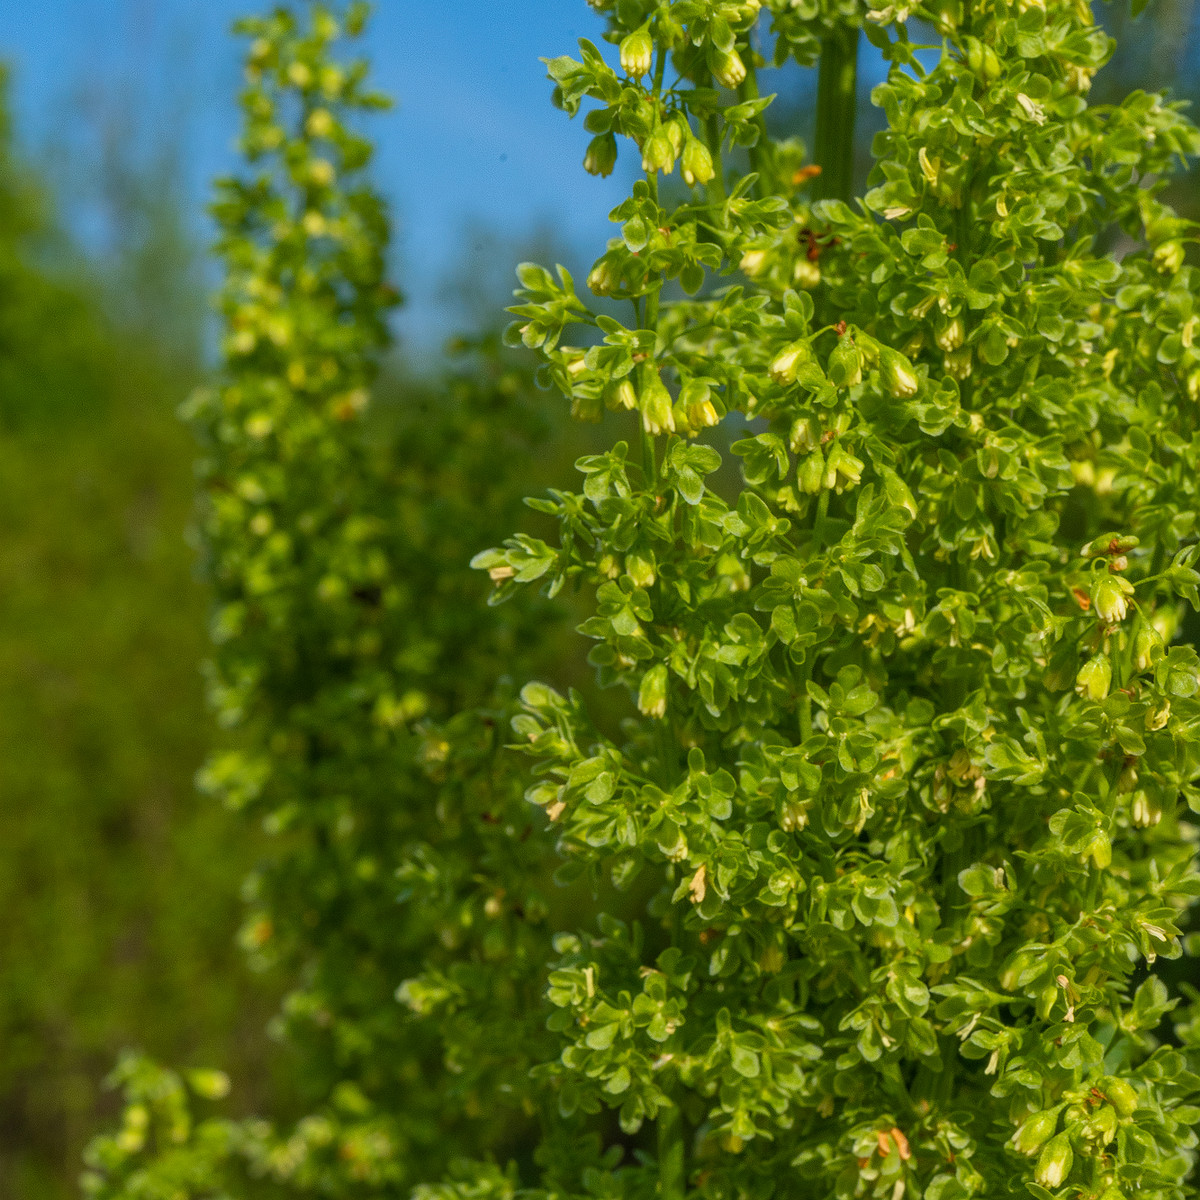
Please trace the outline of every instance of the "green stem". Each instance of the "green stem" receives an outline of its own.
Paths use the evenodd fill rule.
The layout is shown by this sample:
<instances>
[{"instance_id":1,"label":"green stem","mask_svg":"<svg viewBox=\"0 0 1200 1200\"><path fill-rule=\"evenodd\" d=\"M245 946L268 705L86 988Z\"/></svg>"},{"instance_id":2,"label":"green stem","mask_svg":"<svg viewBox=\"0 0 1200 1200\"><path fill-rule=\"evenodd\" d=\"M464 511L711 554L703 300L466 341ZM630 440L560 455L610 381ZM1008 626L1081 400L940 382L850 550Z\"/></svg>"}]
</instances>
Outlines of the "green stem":
<instances>
[{"instance_id":1,"label":"green stem","mask_svg":"<svg viewBox=\"0 0 1200 1200\"><path fill-rule=\"evenodd\" d=\"M659 1187L658 1200L683 1200L686 1191L685 1184L684 1140L681 1111L677 1105L673 1104L669 1107L660 1109L656 1120L658 1143Z\"/></svg>"},{"instance_id":2,"label":"green stem","mask_svg":"<svg viewBox=\"0 0 1200 1200\"><path fill-rule=\"evenodd\" d=\"M653 488L657 481L656 449L654 435L646 431L643 424L641 438L643 469L647 481ZM657 288L644 296L642 328L657 334L659 314L659 293L662 283L659 279ZM660 47L657 56L653 79L653 93L656 128L659 120L659 101L662 90L668 53ZM659 194L657 173L651 170L647 175L647 181L652 199L657 205Z\"/></svg>"},{"instance_id":3,"label":"green stem","mask_svg":"<svg viewBox=\"0 0 1200 1200\"><path fill-rule=\"evenodd\" d=\"M857 69L859 29L847 26L838 29L822 41L819 70L814 160L821 168L821 174L815 182L815 194L820 198L851 200L853 180Z\"/></svg>"},{"instance_id":4,"label":"green stem","mask_svg":"<svg viewBox=\"0 0 1200 1200\"><path fill-rule=\"evenodd\" d=\"M704 121L705 140L712 159L714 170L714 178L707 184L706 193L709 204L713 206L723 206L727 196L722 155L722 134L719 113L715 111ZM710 77L707 85L712 86L712 81Z\"/></svg>"},{"instance_id":5,"label":"green stem","mask_svg":"<svg viewBox=\"0 0 1200 1200\"><path fill-rule=\"evenodd\" d=\"M758 174L760 178L754 190L757 195L765 195L766 185L764 178L765 166L765 149L768 144L765 120L761 115L755 122L759 129L759 140L749 149L749 158L752 171ZM740 102L755 100L760 97L752 51L748 51L745 57L746 77L738 89L738 97Z\"/></svg>"}]
</instances>

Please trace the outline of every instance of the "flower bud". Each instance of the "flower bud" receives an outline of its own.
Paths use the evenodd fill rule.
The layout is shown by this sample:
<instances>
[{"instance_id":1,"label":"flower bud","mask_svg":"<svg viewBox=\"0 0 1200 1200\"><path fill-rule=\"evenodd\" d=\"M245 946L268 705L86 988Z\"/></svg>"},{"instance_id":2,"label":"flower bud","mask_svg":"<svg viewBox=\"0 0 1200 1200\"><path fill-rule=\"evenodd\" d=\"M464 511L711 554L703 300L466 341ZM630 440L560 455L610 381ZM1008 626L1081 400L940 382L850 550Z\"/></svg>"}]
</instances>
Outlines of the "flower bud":
<instances>
[{"instance_id":1,"label":"flower bud","mask_svg":"<svg viewBox=\"0 0 1200 1200\"><path fill-rule=\"evenodd\" d=\"M1036 1181L1046 1187L1058 1188L1069 1173L1073 1164L1074 1156L1068 1135L1064 1132L1052 1138L1042 1149L1037 1165L1035 1176Z\"/></svg>"},{"instance_id":2,"label":"flower bud","mask_svg":"<svg viewBox=\"0 0 1200 1200\"><path fill-rule=\"evenodd\" d=\"M810 417L800 417L795 420L792 426L789 439L789 445L792 452L797 454L809 452L819 446L820 430L814 418Z\"/></svg>"},{"instance_id":3,"label":"flower bud","mask_svg":"<svg viewBox=\"0 0 1200 1200\"><path fill-rule=\"evenodd\" d=\"M736 50L723 51L714 46L710 48L708 59L710 70L719 83L730 90L737 89L746 78L746 68Z\"/></svg>"},{"instance_id":4,"label":"flower bud","mask_svg":"<svg viewBox=\"0 0 1200 1200\"><path fill-rule=\"evenodd\" d=\"M643 26L625 37L620 44L619 50L621 67L632 79L639 79L650 71L653 59L654 43L647 28Z\"/></svg>"},{"instance_id":5,"label":"flower bud","mask_svg":"<svg viewBox=\"0 0 1200 1200\"><path fill-rule=\"evenodd\" d=\"M662 128L670 143L675 158L679 157L685 145L685 141L689 139L690 131L685 122L677 119L667 122Z\"/></svg>"},{"instance_id":6,"label":"flower bud","mask_svg":"<svg viewBox=\"0 0 1200 1200\"><path fill-rule=\"evenodd\" d=\"M910 361L896 350L886 347L881 347L879 353L879 366L881 380L892 396L898 399L910 398L917 393L919 386L919 379Z\"/></svg>"},{"instance_id":7,"label":"flower bud","mask_svg":"<svg viewBox=\"0 0 1200 1200\"><path fill-rule=\"evenodd\" d=\"M1112 670L1110 660L1104 654L1097 654L1081 667L1076 678L1076 690L1082 696L1094 701L1101 701L1107 696L1111 682Z\"/></svg>"},{"instance_id":8,"label":"flower bud","mask_svg":"<svg viewBox=\"0 0 1200 1200\"><path fill-rule=\"evenodd\" d=\"M614 135L610 132L595 136L589 144L583 163L584 169L591 174L606 177L612 173L617 159L617 143Z\"/></svg>"},{"instance_id":9,"label":"flower bud","mask_svg":"<svg viewBox=\"0 0 1200 1200\"><path fill-rule=\"evenodd\" d=\"M865 464L847 451L840 444L835 443L827 459L827 469L836 472L835 488L840 493L847 488L856 486L861 480Z\"/></svg>"},{"instance_id":10,"label":"flower bud","mask_svg":"<svg viewBox=\"0 0 1200 1200\"><path fill-rule=\"evenodd\" d=\"M652 556L633 553L626 555L625 564L625 571L636 586L642 589L652 587L656 580L655 565Z\"/></svg>"},{"instance_id":11,"label":"flower bud","mask_svg":"<svg viewBox=\"0 0 1200 1200\"><path fill-rule=\"evenodd\" d=\"M830 355L828 369L829 378L835 387L848 387L856 385L862 381L862 355L851 337L843 337Z\"/></svg>"},{"instance_id":12,"label":"flower bud","mask_svg":"<svg viewBox=\"0 0 1200 1200\"><path fill-rule=\"evenodd\" d=\"M709 183L716 175L711 154L706 146L696 138L689 138L684 146L682 158L682 173L684 181L690 186Z\"/></svg>"},{"instance_id":13,"label":"flower bud","mask_svg":"<svg viewBox=\"0 0 1200 1200\"><path fill-rule=\"evenodd\" d=\"M1132 794L1130 809L1131 820L1136 828L1149 828L1158 824L1162 816L1162 809L1156 800L1152 800L1144 790L1140 790Z\"/></svg>"},{"instance_id":14,"label":"flower bud","mask_svg":"<svg viewBox=\"0 0 1200 1200\"><path fill-rule=\"evenodd\" d=\"M1157 731L1165 727L1170 717L1171 707L1169 700L1163 699L1148 710L1145 719L1145 725L1147 730L1152 732Z\"/></svg>"},{"instance_id":15,"label":"flower bud","mask_svg":"<svg viewBox=\"0 0 1200 1200\"><path fill-rule=\"evenodd\" d=\"M645 140L642 150L642 168L648 175L661 171L669 175L673 170L675 161L675 153L670 139L663 130L658 130Z\"/></svg>"},{"instance_id":16,"label":"flower bud","mask_svg":"<svg viewBox=\"0 0 1200 1200\"><path fill-rule=\"evenodd\" d=\"M1152 626L1142 625L1138 630L1134 643L1134 666L1139 672L1148 670L1153 664L1155 650L1160 644L1160 638Z\"/></svg>"},{"instance_id":17,"label":"flower bud","mask_svg":"<svg viewBox=\"0 0 1200 1200\"><path fill-rule=\"evenodd\" d=\"M953 378L960 381L964 380L972 375L973 365L971 348L962 346L944 356L943 365L945 372Z\"/></svg>"},{"instance_id":18,"label":"flower bud","mask_svg":"<svg viewBox=\"0 0 1200 1200\"><path fill-rule=\"evenodd\" d=\"M660 663L651 668L643 677L639 689L637 702L639 710L644 715L656 718L664 718L667 707L667 667Z\"/></svg>"},{"instance_id":19,"label":"flower bud","mask_svg":"<svg viewBox=\"0 0 1200 1200\"><path fill-rule=\"evenodd\" d=\"M578 420L593 423L599 422L603 416L604 404L601 396L592 385L585 391L573 395L571 405L571 416Z\"/></svg>"},{"instance_id":20,"label":"flower bud","mask_svg":"<svg viewBox=\"0 0 1200 1200\"><path fill-rule=\"evenodd\" d=\"M607 408L612 411L625 410L634 410L637 406L637 395L632 383L628 377L623 379L611 382L604 391L604 401Z\"/></svg>"},{"instance_id":21,"label":"flower bud","mask_svg":"<svg viewBox=\"0 0 1200 1200\"><path fill-rule=\"evenodd\" d=\"M962 345L965 337L965 326L961 317L955 316L938 330L935 334L935 343L946 353L956 350Z\"/></svg>"},{"instance_id":22,"label":"flower bud","mask_svg":"<svg viewBox=\"0 0 1200 1200\"><path fill-rule=\"evenodd\" d=\"M1153 262L1157 270L1166 274L1176 274L1184 263L1184 248L1182 242L1173 239L1163 242L1153 250Z\"/></svg>"},{"instance_id":23,"label":"flower bud","mask_svg":"<svg viewBox=\"0 0 1200 1200\"><path fill-rule=\"evenodd\" d=\"M1012 1138L1012 1144L1018 1152L1032 1157L1054 1133L1058 1122L1058 1109L1052 1109L1031 1114L1016 1131Z\"/></svg>"},{"instance_id":24,"label":"flower bud","mask_svg":"<svg viewBox=\"0 0 1200 1200\"><path fill-rule=\"evenodd\" d=\"M672 400L669 392L653 364L647 363L643 369L643 383L640 398L643 427L645 431L653 435L675 431Z\"/></svg>"},{"instance_id":25,"label":"flower bud","mask_svg":"<svg viewBox=\"0 0 1200 1200\"><path fill-rule=\"evenodd\" d=\"M308 175L310 182L319 187L331 187L336 177L335 167L326 159L317 158L312 161L308 170Z\"/></svg>"},{"instance_id":26,"label":"flower bud","mask_svg":"<svg viewBox=\"0 0 1200 1200\"><path fill-rule=\"evenodd\" d=\"M313 73L306 63L294 62L287 68L287 77L289 82L297 88L306 89L313 85Z\"/></svg>"},{"instance_id":27,"label":"flower bud","mask_svg":"<svg viewBox=\"0 0 1200 1200\"><path fill-rule=\"evenodd\" d=\"M1104 574L1093 586L1091 595L1093 604L1098 617L1107 624L1113 624L1123 620L1128 610L1128 597L1133 594L1134 588L1125 578L1111 574Z\"/></svg>"},{"instance_id":28,"label":"flower bud","mask_svg":"<svg viewBox=\"0 0 1200 1200\"><path fill-rule=\"evenodd\" d=\"M816 494L823 490L826 471L826 466L823 454L820 449L816 449L803 461L797 472L797 481L802 491L808 494Z\"/></svg>"},{"instance_id":29,"label":"flower bud","mask_svg":"<svg viewBox=\"0 0 1200 1200\"><path fill-rule=\"evenodd\" d=\"M597 261L587 278L587 285L594 294L604 296L612 294L620 288L620 275L616 264L613 259L606 256Z\"/></svg>"},{"instance_id":30,"label":"flower bud","mask_svg":"<svg viewBox=\"0 0 1200 1200\"><path fill-rule=\"evenodd\" d=\"M781 351L770 364L769 373L774 382L783 387L795 382L798 366L812 359L812 351L807 342L798 341Z\"/></svg>"},{"instance_id":31,"label":"flower bud","mask_svg":"<svg viewBox=\"0 0 1200 1200\"><path fill-rule=\"evenodd\" d=\"M793 269L793 281L804 290L811 290L817 287L821 280L821 270L818 262L810 260L805 256L797 260Z\"/></svg>"},{"instance_id":32,"label":"flower bud","mask_svg":"<svg viewBox=\"0 0 1200 1200\"><path fill-rule=\"evenodd\" d=\"M779 815L780 824L785 832L794 832L804 829L808 823L810 801L787 800L782 804Z\"/></svg>"},{"instance_id":33,"label":"flower bud","mask_svg":"<svg viewBox=\"0 0 1200 1200\"><path fill-rule=\"evenodd\" d=\"M711 398L711 386L703 380L691 379L681 387L679 403L685 410L687 423L693 431L718 425L720 418Z\"/></svg>"},{"instance_id":34,"label":"flower bud","mask_svg":"<svg viewBox=\"0 0 1200 1200\"><path fill-rule=\"evenodd\" d=\"M739 264L739 269L745 274L752 277L758 274L764 267L768 253L761 249L751 249L744 253Z\"/></svg>"},{"instance_id":35,"label":"flower bud","mask_svg":"<svg viewBox=\"0 0 1200 1200\"><path fill-rule=\"evenodd\" d=\"M1138 1094L1132 1085L1125 1080L1113 1077L1109 1077L1103 1084L1102 1089L1107 1098L1121 1117L1130 1117L1138 1106L1139 1102Z\"/></svg>"},{"instance_id":36,"label":"flower bud","mask_svg":"<svg viewBox=\"0 0 1200 1200\"><path fill-rule=\"evenodd\" d=\"M316 138L328 138L333 132L335 128L335 121L327 108L317 108L308 117L305 128L309 136Z\"/></svg>"}]
</instances>

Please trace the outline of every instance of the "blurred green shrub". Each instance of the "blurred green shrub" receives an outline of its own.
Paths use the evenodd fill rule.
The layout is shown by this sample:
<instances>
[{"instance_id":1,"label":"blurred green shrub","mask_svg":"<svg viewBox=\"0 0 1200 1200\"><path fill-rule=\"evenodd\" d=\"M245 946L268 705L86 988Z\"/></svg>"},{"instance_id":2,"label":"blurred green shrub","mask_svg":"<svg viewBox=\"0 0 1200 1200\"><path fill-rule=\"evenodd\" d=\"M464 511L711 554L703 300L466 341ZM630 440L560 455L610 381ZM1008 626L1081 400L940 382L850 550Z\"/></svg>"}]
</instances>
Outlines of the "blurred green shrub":
<instances>
[{"instance_id":1,"label":"blurred green shrub","mask_svg":"<svg viewBox=\"0 0 1200 1200\"><path fill-rule=\"evenodd\" d=\"M264 1073L260 1031L268 1005L233 941L240 884L254 845L217 807L195 794L192 781L209 741L200 674L207 600L184 537L192 506L191 441L174 412L196 374L169 348L117 328L100 310L98 285L82 270L70 278L43 265L57 236L44 190L14 156L0 102L0 739L0 1168L0 1197L45 1200L75 1194L80 1149L111 1101L100 1085L119 1049L134 1042L180 1061L241 1062L252 1089Z\"/></svg>"}]
</instances>

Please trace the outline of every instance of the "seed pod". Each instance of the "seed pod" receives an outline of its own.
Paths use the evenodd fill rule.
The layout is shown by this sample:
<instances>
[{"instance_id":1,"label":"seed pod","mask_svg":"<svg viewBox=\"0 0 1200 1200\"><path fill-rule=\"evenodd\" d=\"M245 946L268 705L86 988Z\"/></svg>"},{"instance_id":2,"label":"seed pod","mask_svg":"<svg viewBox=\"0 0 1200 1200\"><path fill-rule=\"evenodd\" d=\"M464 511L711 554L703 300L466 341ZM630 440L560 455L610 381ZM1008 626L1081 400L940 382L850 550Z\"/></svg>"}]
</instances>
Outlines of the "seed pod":
<instances>
[{"instance_id":1,"label":"seed pod","mask_svg":"<svg viewBox=\"0 0 1200 1200\"><path fill-rule=\"evenodd\" d=\"M980 75L983 71L983 63L984 47L977 37L968 36L965 40L967 63L969 68L973 74Z\"/></svg>"},{"instance_id":2,"label":"seed pod","mask_svg":"<svg viewBox=\"0 0 1200 1200\"><path fill-rule=\"evenodd\" d=\"M654 43L647 28L644 26L625 37L620 44L619 52L621 67L632 79L639 79L650 71L653 59Z\"/></svg>"},{"instance_id":3,"label":"seed pod","mask_svg":"<svg viewBox=\"0 0 1200 1200\"><path fill-rule=\"evenodd\" d=\"M1105 557L1125 553L1139 546L1139 539L1135 536L1112 533L1102 535L1085 544L1080 551L1082 557Z\"/></svg>"},{"instance_id":4,"label":"seed pod","mask_svg":"<svg viewBox=\"0 0 1200 1200\"><path fill-rule=\"evenodd\" d=\"M1054 1188L1059 1187L1069 1173L1073 1164L1074 1155L1067 1132L1063 1132L1052 1138L1043 1148L1039 1157L1035 1174L1036 1181L1044 1186Z\"/></svg>"}]
</instances>

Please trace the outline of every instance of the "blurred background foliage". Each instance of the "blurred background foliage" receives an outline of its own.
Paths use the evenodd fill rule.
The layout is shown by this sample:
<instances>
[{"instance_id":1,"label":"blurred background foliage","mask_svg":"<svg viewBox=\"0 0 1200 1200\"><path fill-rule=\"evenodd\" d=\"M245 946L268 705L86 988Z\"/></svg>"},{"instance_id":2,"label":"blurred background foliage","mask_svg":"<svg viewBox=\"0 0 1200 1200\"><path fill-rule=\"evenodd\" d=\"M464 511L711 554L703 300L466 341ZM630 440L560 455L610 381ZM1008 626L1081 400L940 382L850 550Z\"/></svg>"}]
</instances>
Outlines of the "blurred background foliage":
<instances>
[{"instance_id":1,"label":"blurred background foliage","mask_svg":"<svg viewBox=\"0 0 1200 1200\"><path fill-rule=\"evenodd\" d=\"M0 71L0 746L0 1200L54 1200L75 1195L81 1148L116 1107L102 1083L122 1047L136 1046L169 1063L236 1068L235 1112L260 1109L278 1099L284 1052L262 1036L286 981L251 971L233 936L243 915L238 889L263 848L241 823L196 793L192 780L212 741L203 695L207 600L186 535L193 503L192 444L174 411L204 374L208 328L203 234L169 136L150 156L134 154L136 105L71 115L95 126L95 161L68 171L25 150L10 125ZM1142 86L1200 100L1200 6L1193 0L1154 0L1136 23L1118 3L1100 11L1122 47L1092 97L1102 102ZM474 335L496 332L515 260L557 257L584 274L583 249L562 245L552 218L521 248L481 218L464 229L442 290L447 312ZM439 396L438 367L397 356L379 390L387 402L431 410ZM528 491L564 477L587 440L548 402L551 444ZM800 72L769 116L776 129L808 133L815 83ZM78 204L81 189L107 226L102 252L55 214ZM859 181L865 180L879 115L869 108L870 73L864 69L857 148ZM583 661L566 656L546 669L559 685L587 680ZM1200 216L1194 172L1173 188L1172 202L1192 217Z\"/></svg>"}]
</instances>

